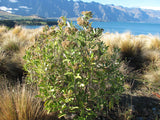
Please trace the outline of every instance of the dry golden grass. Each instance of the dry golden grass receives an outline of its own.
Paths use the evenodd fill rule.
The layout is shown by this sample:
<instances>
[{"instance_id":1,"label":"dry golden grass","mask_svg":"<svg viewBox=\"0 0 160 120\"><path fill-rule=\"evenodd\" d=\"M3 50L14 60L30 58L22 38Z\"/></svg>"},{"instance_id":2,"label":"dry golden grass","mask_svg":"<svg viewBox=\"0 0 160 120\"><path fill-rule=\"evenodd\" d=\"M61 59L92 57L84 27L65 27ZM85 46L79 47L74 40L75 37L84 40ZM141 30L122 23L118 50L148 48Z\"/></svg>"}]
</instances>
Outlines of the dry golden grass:
<instances>
[{"instance_id":1,"label":"dry golden grass","mask_svg":"<svg viewBox=\"0 0 160 120\"><path fill-rule=\"evenodd\" d=\"M133 35L132 36L129 32L127 33L120 34L118 33L112 34L114 33L109 34L109 33L103 35L101 40L105 42L106 45L110 47L110 51L116 47L121 48L121 52L129 52L133 54L133 55L137 53L136 52L140 49L143 49L145 41L141 39L137 39L140 37L137 37Z\"/></svg>"},{"instance_id":2,"label":"dry golden grass","mask_svg":"<svg viewBox=\"0 0 160 120\"><path fill-rule=\"evenodd\" d=\"M121 59L127 61L126 65L130 66L124 71L130 71L131 67L135 68L135 70L140 69L142 69L141 78L150 86L156 86L156 87L160 86L160 68L159 70L160 64L160 40L159 36L154 36L150 34L148 35L139 35L135 36L130 34L131 33L125 33L121 34L117 33L113 34L114 33L106 33L105 35L104 33L101 40L104 41L107 46L109 46L109 52L112 52L115 47L120 48L120 53ZM123 66L122 69L124 69Z\"/></svg>"},{"instance_id":3,"label":"dry golden grass","mask_svg":"<svg viewBox=\"0 0 160 120\"><path fill-rule=\"evenodd\" d=\"M160 87L160 70L159 69L155 71L153 70L148 72L148 70L143 76L146 83L146 85L147 83L149 87L156 87L154 88Z\"/></svg>"},{"instance_id":4,"label":"dry golden grass","mask_svg":"<svg viewBox=\"0 0 160 120\"><path fill-rule=\"evenodd\" d=\"M158 36L154 36L150 35L151 36L148 36L147 46L145 46L149 49L154 50L160 50L160 38Z\"/></svg>"},{"instance_id":5,"label":"dry golden grass","mask_svg":"<svg viewBox=\"0 0 160 120\"><path fill-rule=\"evenodd\" d=\"M119 33L113 34L114 33L109 34L111 33L107 33L103 35L102 35L101 39L108 47L109 45L109 49L108 49L111 54L113 50L115 48L119 48L119 41L121 41L120 34Z\"/></svg>"},{"instance_id":6,"label":"dry golden grass","mask_svg":"<svg viewBox=\"0 0 160 120\"><path fill-rule=\"evenodd\" d=\"M20 26L16 26L15 28L11 29L8 30L8 28L4 26L1 26L0 29L0 66L0 74L2 74L6 75L6 77L11 79L12 80L16 80L21 78L23 74L24 70L23 69L23 57L25 54L25 50L29 47L33 45L34 45L35 41L38 37L42 31L42 29L27 29L23 28Z\"/></svg>"},{"instance_id":7,"label":"dry golden grass","mask_svg":"<svg viewBox=\"0 0 160 120\"><path fill-rule=\"evenodd\" d=\"M115 33L116 34L111 33L111 34L109 33L103 34L102 39L101 37L102 42L103 40L108 47L109 45L109 51L111 51L116 47L121 49L121 54L125 54L121 57L125 56L124 57L130 56L131 57L139 56L143 56L146 57L145 55L149 50L150 54L151 52L155 53L155 50L159 50L160 42L160 38L158 36L146 35L140 35L136 36L132 35L128 32L129 33L121 33L123 34ZM153 55L152 58L150 59L153 59Z\"/></svg>"},{"instance_id":8,"label":"dry golden grass","mask_svg":"<svg viewBox=\"0 0 160 120\"><path fill-rule=\"evenodd\" d=\"M11 87L1 86L0 91L0 120L56 120L57 118L55 114L52 114L48 115L46 110L43 107L43 105L40 99L35 97L37 90L32 88L30 88L25 85L18 85L14 87Z\"/></svg>"},{"instance_id":9,"label":"dry golden grass","mask_svg":"<svg viewBox=\"0 0 160 120\"><path fill-rule=\"evenodd\" d=\"M158 57L158 59L157 59L152 63L148 66L148 69L144 71L144 74L142 74L142 78L146 84L147 84L149 88L153 88L156 89L160 87L160 59L159 58L160 56L158 55L157 55ZM159 55L160 53L158 53Z\"/></svg>"},{"instance_id":10,"label":"dry golden grass","mask_svg":"<svg viewBox=\"0 0 160 120\"><path fill-rule=\"evenodd\" d=\"M0 29L0 34L4 33L8 31L8 28L5 26L1 26Z\"/></svg>"},{"instance_id":11,"label":"dry golden grass","mask_svg":"<svg viewBox=\"0 0 160 120\"><path fill-rule=\"evenodd\" d=\"M102 40L104 41L107 46L109 46L109 52L112 52L113 51L115 47L120 48L120 54L121 60L123 60L127 61L129 66L134 67L136 69L140 69L147 60L146 59L143 52L145 51L145 41L136 36L132 35L128 32L129 33L118 34L120 33L110 34L105 34L102 36Z\"/></svg>"},{"instance_id":12,"label":"dry golden grass","mask_svg":"<svg viewBox=\"0 0 160 120\"><path fill-rule=\"evenodd\" d=\"M12 29L12 34L17 35L17 37L22 30L22 27L20 26L15 26L13 30Z\"/></svg>"},{"instance_id":13,"label":"dry golden grass","mask_svg":"<svg viewBox=\"0 0 160 120\"><path fill-rule=\"evenodd\" d=\"M16 26L15 28L11 29L8 31L7 31L3 29L8 29L3 26L1 28L0 26L0 31L4 31L2 37L1 41L4 42L12 41L16 41L18 43L22 45L22 47L28 47L34 44L35 40L35 39L42 31L42 29L27 29L23 28L20 26Z\"/></svg>"},{"instance_id":14,"label":"dry golden grass","mask_svg":"<svg viewBox=\"0 0 160 120\"><path fill-rule=\"evenodd\" d=\"M8 40L5 40L7 41L3 42L2 46L2 50L4 50L4 52L13 54L19 52L21 47L20 44L21 46L20 42L19 42L15 40L10 40L12 41ZM14 39L14 37L12 38Z\"/></svg>"},{"instance_id":15,"label":"dry golden grass","mask_svg":"<svg viewBox=\"0 0 160 120\"><path fill-rule=\"evenodd\" d=\"M39 99L35 98L35 93L32 91L27 89L26 86L23 86L22 89L19 85L18 87L10 89L6 87L1 89L0 100L0 120L42 120L45 114L45 110L42 108L41 101Z\"/></svg>"}]
</instances>

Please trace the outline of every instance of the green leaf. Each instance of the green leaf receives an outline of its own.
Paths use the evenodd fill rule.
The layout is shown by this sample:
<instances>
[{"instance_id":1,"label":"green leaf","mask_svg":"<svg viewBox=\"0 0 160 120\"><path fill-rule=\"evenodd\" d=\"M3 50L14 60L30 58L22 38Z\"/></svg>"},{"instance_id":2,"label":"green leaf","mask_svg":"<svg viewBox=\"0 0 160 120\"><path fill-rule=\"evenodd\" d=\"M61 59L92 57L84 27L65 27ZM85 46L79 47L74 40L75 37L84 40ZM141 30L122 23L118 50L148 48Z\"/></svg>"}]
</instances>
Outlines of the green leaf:
<instances>
[{"instance_id":1,"label":"green leaf","mask_svg":"<svg viewBox=\"0 0 160 120\"><path fill-rule=\"evenodd\" d=\"M64 63L65 62L69 63L70 61L70 59L64 59L62 62Z\"/></svg>"},{"instance_id":2,"label":"green leaf","mask_svg":"<svg viewBox=\"0 0 160 120\"><path fill-rule=\"evenodd\" d=\"M76 77L75 75L75 79L82 79L82 78L78 73Z\"/></svg>"},{"instance_id":3,"label":"green leaf","mask_svg":"<svg viewBox=\"0 0 160 120\"><path fill-rule=\"evenodd\" d=\"M109 109L112 109L114 105L114 99L112 97L111 100L109 102Z\"/></svg>"},{"instance_id":4,"label":"green leaf","mask_svg":"<svg viewBox=\"0 0 160 120\"><path fill-rule=\"evenodd\" d=\"M73 72L67 72L65 73L63 74L65 75L73 75Z\"/></svg>"},{"instance_id":5,"label":"green leaf","mask_svg":"<svg viewBox=\"0 0 160 120\"><path fill-rule=\"evenodd\" d=\"M93 83L98 83L100 81L98 80L93 80Z\"/></svg>"},{"instance_id":6,"label":"green leaf","mask_svg":"<svg viewBox=\"0 0 160 120\"><path fill-rule=\"evenodd\" d=\"M62 118L63 117L67 115L64 113L60 113L58 116L58 118Z\"/></svg>"},{"instance_id":7,"label":"green leaf","mask_svg":"<svg viewBox=\"0 0 160 120\"><path fill-rule=\"evenodd\" d=\"M71 110L79 109L79 107L77 106L73 107L70 107Z\"/></svg>"},{"instance_id":8,"label":"green leaf","mask_svg":"<svg viewBox=\"0 0 160 120\"><path fill-rule=\"evenodd\" d=\"M94 56L94 53L92 51L91 56L91 60Z\"/></svg>"}]
</instances>

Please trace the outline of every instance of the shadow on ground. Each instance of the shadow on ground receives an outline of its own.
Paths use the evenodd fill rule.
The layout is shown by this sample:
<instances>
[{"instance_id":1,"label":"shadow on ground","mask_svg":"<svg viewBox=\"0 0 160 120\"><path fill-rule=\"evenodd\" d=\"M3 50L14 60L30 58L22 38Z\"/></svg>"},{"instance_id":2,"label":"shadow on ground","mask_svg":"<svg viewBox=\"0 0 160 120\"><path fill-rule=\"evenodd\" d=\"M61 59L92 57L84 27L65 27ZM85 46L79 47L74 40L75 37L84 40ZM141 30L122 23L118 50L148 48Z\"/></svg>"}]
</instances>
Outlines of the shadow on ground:
<instances>
[{"instance_id":1,"label":"shadow on ground","mask_svg":"<svg viewBox=\"0 0 160 120\"><path fill-rule=\"evenodd\" d=\"M109 112L109 118L108 116L107 120L139 120L159 120L160 118L160 99L159 99L154 96L149 97L141 96L136 96L126 95L126 94L121 97L120 103L121 104L117 107L114 108L116 109Z\"/></svg>"}]
</instances>

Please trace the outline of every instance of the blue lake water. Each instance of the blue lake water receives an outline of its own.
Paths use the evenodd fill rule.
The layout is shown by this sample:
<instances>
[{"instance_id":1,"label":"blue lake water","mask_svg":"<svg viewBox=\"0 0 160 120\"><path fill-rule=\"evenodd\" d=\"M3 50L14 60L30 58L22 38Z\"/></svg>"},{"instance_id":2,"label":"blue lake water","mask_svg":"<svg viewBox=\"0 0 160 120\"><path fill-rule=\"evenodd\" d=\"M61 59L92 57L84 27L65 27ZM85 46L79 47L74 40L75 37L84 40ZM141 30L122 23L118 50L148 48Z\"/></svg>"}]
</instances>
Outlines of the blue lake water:
<instances>
[{"instance_id":1,"label":"blue lake water","mask_svg":"<svg viewBox=\"0 0 160 120\"><path fill-rule=\"evenodd\" d=\"M93 22L93 27L99 27L104 29L104 32L109 32L113 33L117 32L121 33L128 32L128 31L135 35L144 34L146 34L144 35L151 33L149 34L158 35L160 34L160 24L143 23L128 23L112 22Z\"/></svg>"},{"instance_id":2,"label":"blue lake water","mask_svg":"<svg viewBox=\"0 0 160 120\"><path fill-rule=\"evenodd\" d=\"M113 33L117 32L122 33L127 32L131 32L131 34L136 35L142 34L147 35L147 34L160 35L160 24L152 23L127 23L123 22L125 23L121 22L93 22L92 25L95 28L102 28L104 29L104 33L107 32ZM43 27L41 26L23 26L30 29L34 29L36 28Z\"/></svg>"}]
</instances>

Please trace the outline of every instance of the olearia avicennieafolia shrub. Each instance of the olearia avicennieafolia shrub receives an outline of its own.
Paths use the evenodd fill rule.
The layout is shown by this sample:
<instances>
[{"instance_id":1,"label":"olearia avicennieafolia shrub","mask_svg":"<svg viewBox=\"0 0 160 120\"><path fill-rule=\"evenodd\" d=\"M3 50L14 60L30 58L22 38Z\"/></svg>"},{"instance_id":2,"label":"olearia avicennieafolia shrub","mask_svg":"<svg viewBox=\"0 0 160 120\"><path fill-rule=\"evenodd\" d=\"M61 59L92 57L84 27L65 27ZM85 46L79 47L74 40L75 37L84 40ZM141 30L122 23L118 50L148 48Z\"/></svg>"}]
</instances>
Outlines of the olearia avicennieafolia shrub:
<instances>
[{"instance_id":1,"label":"olearia avicennieafolia shrub","mask_svg":"<svg viewBox=\"0 0 160 120\"><path fill-rule=\"evenodd\" d=\"M66 21L67 18L61 17L58 22L58 27L45 27L44 32L41 36L36 42L35 45L28 50L24 58L26 60L25 69L28 73L28 83L36 83L39 87L40 93L38 96L45 102L45 106L48 112L59 112L59 118L64 117L70 116L70 119L94 119L100 116L107 116L107 111L113 108L114 105L118 103L121 94L123 90L123 75L119 71L120 62L118 55L119 50L115 49L113 53L109 54L107 51L108 47L99 39L102 33L102 29L96 28L92 28L89 21L92 17L92 13L89 11L85 11L77 20L77 22L81 27L78 28L73 24Z\"/></svg>"}]
</instances>

